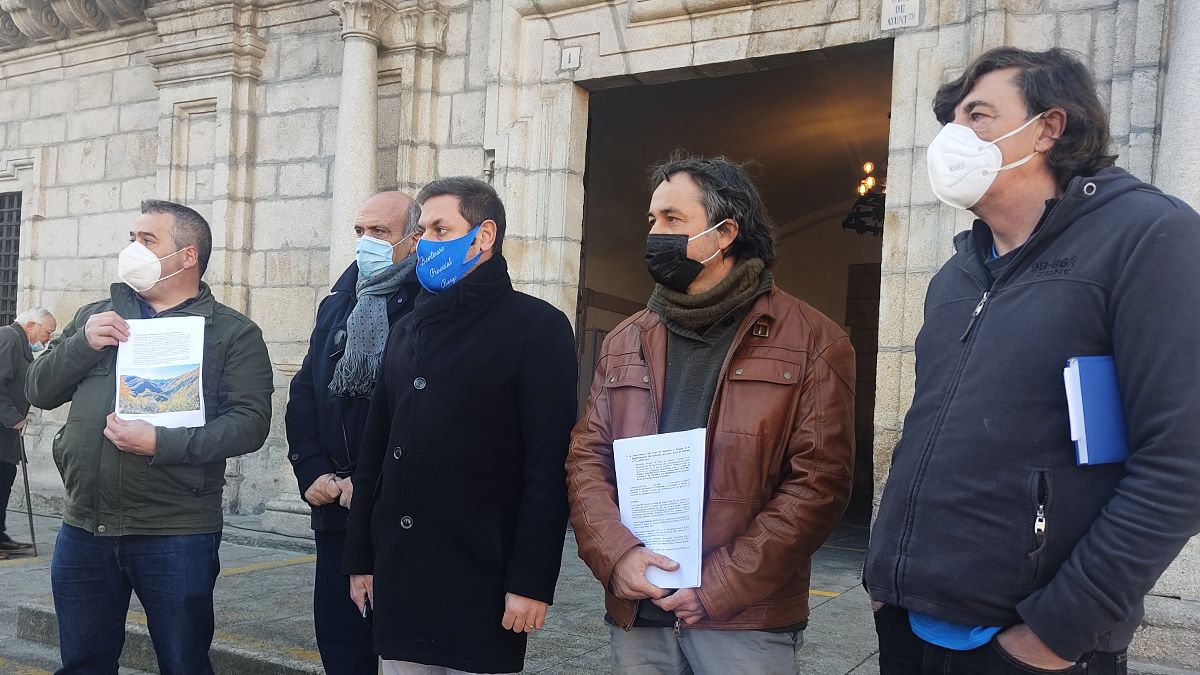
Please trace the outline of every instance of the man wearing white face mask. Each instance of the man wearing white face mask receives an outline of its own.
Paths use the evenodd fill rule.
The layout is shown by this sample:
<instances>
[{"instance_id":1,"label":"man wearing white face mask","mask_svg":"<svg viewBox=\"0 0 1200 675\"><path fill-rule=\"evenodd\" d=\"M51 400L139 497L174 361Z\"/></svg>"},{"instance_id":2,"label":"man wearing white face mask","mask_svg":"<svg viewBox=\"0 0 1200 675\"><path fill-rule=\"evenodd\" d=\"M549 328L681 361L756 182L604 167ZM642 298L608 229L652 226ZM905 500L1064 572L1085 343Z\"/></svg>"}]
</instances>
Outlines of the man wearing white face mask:
<instances>
[{"instance_id":1,"label":"man wearing white face mask","mask_svg":"<svg viewBox=\"0 0 1200 675\"><path fill-rule=\"evenodd\" d=\"M10 554L23 552L31 548L31 544L14 541L6 532L6 509L17 471L18 462L24 461L20 436L24 433L28 421L29 403L24 394L24 383L27 370L36 353L42 350L57 328L55 317L43 307L35 307L19 314L13 324L0 328L0 422L3 426L0 430L0 560L6 560Z\"/></svg>"},{"instance_id":2,"label":"man wearing white face mask","mask_svg":"<svg viewBox=\"0 0 1200 675\"><path fill-rule=\"evenodd\" d=\"M63 522L54 548L51 573L63 674L117 673L131 591L136 593L144 607L161 674L211 675L208 651L214 631L213 589L220 566L218 552L223 524L222 499L226 459L259 450L269 431L273 387L271 365L260 329L245 316L218 302L202 279L211 254L211 232L205 218L187 206L148 199L130 229L130 245L118 256L119 283L112 284L109 298L85 306L30 367L24 388L31 404L49 410L70 402L70 416L54 437L53 453L64 482ZM200 317L204 319L203 386L205 426L194 428L162 428L141 420L123 421L114 414L116 350L130 336L126 319L151 319L160 317Z\"/></svg>"},{"instance_id":3,"label":"man wearing white face mask","mask_svg":"<svg viewBox=\"0 0 1200 675\"><path fill-rule=\"evenodd\" d=\"M916 388L881 501L863 574L875 612L882 675L929 673L1126 672L1126 649L1141 618L1143 598L1189 538L1200 531L1200 504L1193 495L1200 478L1200 346L1194 333L1200 317L1200 219L1193 209L1112 165L1107 118L1087 69L1067 52L1002 48L986 53L937 93L933 109L945 127L928 147L929 179L938 198L978 216L971 230L955 236L956 254L929 283L922 329L916 340ZM1085 356L1112 357L1127 429L1128 457L1123 461L1090 464L1078 459L1069 423L1063 371L1068 359Z\"/></svg>"},{"instance_id":4,"label":"man wearing white face mask","mask_svg":"<svg viewBox=\"0 0 1200 675\"><path fill-rule=\"evenodd\" d=\"M415 272L416 256L412 255L420 210L411 197L399 192L382 192L364 202L353 225L358 239L355 261L350 264L319 307L307 354L292 382L285 420L290 459L302 497L310 504L317 555L313 600L315 636L327 675L375 675L378 667L370 629L350 599L349 582L340 572L349 504L353 494L352 474L356 468L362 432L380 362L392 325L409 312L420 289Z\"/></svg>"},{"instance_id":5,"label":"man wearing white face mask","mask_svg":"<svg viewBox=\"0 0 1200 675\"><path fill-rule=\"evenodd\" d=\"M798 673L797 656L807 624L810 559L838 522L850 495L853 462L854 352L843 330L818 311L773 284L774 227L757 189L742 167L726 159L675 156L652 170L644 264L657 284L646 309L617 326L604 342L585 413L574 430L567 465L571 517L581 556L603 588L610 632L611 669L614 674L783 675ZM648 566L674 571L678 563L650 550L621 522L614 480L613 440L705 428L708 440L700 588L661 589L646 579Z\"/></svg>"}]
</instances>

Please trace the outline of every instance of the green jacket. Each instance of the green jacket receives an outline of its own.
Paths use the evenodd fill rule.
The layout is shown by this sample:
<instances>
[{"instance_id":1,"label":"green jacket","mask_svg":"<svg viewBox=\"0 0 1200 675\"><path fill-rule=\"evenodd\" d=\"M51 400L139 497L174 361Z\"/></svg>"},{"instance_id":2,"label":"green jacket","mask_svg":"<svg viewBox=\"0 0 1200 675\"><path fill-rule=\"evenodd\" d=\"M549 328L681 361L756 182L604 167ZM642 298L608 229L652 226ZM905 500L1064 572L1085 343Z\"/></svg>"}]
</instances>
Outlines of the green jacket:
<instances>
[{"instance_id":1,"label":"green jacket","mask_svg":"<svg viewBox=\"0 0 1200 675\"><path fill-rule=\"evenodd\" d=\"M259 328L249 318L217 302L204 282L195 301L162 315L205 317L204 356L202 376L206 426L195 428L156 428L156 455L151 458L121 452L103 436L107 416L115 410L115 347L95 350L87 343L83 328L91 315L112 310L128 319L142 316L134 292L122 282L111 286L111 298L84 306L48 349L29 368L25 390L31 404L47 410L71 402L66 424L54 435L53 456L65 485L64 522L101 536L144 534L167 535L215 532L222 530L222 495L226 459L259 450L269 432L273 379L268 353Z\"/></svg>"},{"instance_id":2,"label":"green jacket","mask_svg":"<svg viewBox=\"0 0 1200 675\"><path fill-rule=\"evenodd\" d=\"M30 406L24 394L23 387L27 370L33 357L27 336L19 324L14 323L0 328L0 426L0 462L16 464L22 459L20 445L20 433L11 428L27 417Z\"/></svg>"}]
</instances>

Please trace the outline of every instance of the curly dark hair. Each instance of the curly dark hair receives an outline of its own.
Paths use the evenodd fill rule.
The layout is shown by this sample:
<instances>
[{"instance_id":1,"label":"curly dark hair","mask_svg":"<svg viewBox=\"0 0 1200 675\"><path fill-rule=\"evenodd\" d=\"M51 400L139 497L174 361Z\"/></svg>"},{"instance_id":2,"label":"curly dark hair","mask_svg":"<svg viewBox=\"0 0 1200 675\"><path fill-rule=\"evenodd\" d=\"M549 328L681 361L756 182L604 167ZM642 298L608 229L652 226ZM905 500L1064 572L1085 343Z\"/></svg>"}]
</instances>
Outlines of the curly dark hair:
<instances>
[{"instance_id":1,"label":"curly dark hair","mask_svg":"<svg viewBox=\"0 0 1200 675\"><path fill-rule=\"evenodd\" d=\"M1064 188L1071 179L1078 175L1090 175L1115 163L1117 156L1111 152L1108 115L1097 94L1094 78L1077 56L1066 50L1056 48L1041 52L1028 51L1011 47L999 47L986 52L971 63L960 77L942 86L934 97L933 110L940 123L947 124L954 120L956 108L967 96L983 76L998 70L1017 69L1015 81L1026 106L1027 117L1054 108L1066 111L1067 122L1062 134L1047 155L1047 161L1059 185Z\"/></svg>"},{"instance_id":2,"label":"curly dark hair","mask_svg":"<svg viewBox=\"0 0 1200 675\"><path fill-rule=\"evenodd\" d=\"M759 257L768 268L775 259L775 225L766 210L761 195L744 166L722 156L713 157L691 156L680 150L675 150L667 160L650 168L649 187L652 191L677 173L687 173L700 187L702 200L710 227L726 219L732 219L738 223L739 233L730 248L730 254L739 261Z\"/></svg>"}]
</instances>

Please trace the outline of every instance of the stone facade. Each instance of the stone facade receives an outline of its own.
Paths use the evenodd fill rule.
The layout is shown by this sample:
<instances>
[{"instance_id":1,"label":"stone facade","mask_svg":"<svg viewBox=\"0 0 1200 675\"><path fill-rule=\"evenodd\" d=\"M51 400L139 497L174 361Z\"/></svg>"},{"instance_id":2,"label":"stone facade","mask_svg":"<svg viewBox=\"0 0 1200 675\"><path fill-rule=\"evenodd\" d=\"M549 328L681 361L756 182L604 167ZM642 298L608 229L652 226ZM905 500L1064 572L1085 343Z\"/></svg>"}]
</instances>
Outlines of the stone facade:
<instances>
[{"instance_id":1,"label":"stone facade","mask_svg":"<svg viewBox=\"0 0 1200 675\"><path fill-rule=\"evenodd\" d=\"M314 307L351 255L353 240L348 224L362 197L382 188L413 190L435 176L470 174L492 179L507 203L510 225L506 250L517 285L575 316L581 248L589 89L740 73L821 58L821 50L885 39L894 40L887 216L883 253L876 416L876 485L881 487L913 388L913 347L928 279L949 254L952 233L967 226L969 217L938 203L925 180L924 147L939 129L928 107L934 90L985 49L1005 43L1027 48L1066 47L1079 51L1096 74L1123 166L1199 204L1194 143L1164 144L1159 133L1183 135L1200 126L1189 76L1167 76L1173 59L1195 74L1199 23L1181 18L1194 10L1186 0L923 0L918 27L883 32L879 0L635 0L626 5L588 0L335 0L256 0L103 0L0 0L0 190L24 192L20 305L43 304L65 319L81 304L104 294L128 223L142 197L157 196L188 201L213 218L215 251L208 278L221 299L261 323L277 370L276 417L265 450L229 464L228 507L246 513L296 489L283 453L282 412L289 377L301 361ZM38 487L52 494L57 477L49 461L47 432L65 418L62 410L44 413L32 436Z\"/></svg>"}]
</instances>

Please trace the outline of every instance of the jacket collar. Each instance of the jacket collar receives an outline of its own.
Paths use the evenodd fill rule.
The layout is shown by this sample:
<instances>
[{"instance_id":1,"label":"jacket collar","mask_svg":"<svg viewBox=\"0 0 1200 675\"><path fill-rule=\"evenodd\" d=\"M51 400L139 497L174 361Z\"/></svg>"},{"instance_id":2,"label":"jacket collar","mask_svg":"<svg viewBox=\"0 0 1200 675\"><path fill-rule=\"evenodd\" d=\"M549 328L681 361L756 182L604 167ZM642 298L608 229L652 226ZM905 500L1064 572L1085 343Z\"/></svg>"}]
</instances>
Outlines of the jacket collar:
<instances>
[{"instance_id":1,"label":"jacket collar","mask_svg":"<svg viewBox=\"0 0 1200 675\"><path fill-rule=\"evenodd\" d=\"M1054 239L1080 219L1107 205L1120 196L1137 189L1159 190L1119 168L1111 167L1099 171L1091 176L1077 176L1070 181L1062 198L1018 253L1018 260L1009 266L1000 279L1005 279L1021 267L1014 263L1027 259L1046 242ZM954 240L956 265L986 288L991 287L990 275L986 270L984 262L993 240L989 228L983 220L975 220L971 230L956 233Z\"/></svg>"},{"instance_id":2,"label":"jacket collar","mask_svg":"<svg viewBox=\"0 0 1200 675\"><path fill-rule=\"evenodd\" d=\"M458 304L467 306L488 305L497 300L506 293L513 289L506 261L501 255L494 255L491 259L481 264L459 281L455 288L458 294Z\"/></svg>"},{"instance_id":3,"label":"jacket collar","mask_svg":"<svg viewBox=\"0 0 1200 675\"><path fill-rule=\"evenodd\" d=\"M355 293L359 272L357 262L351 262L331 288L331 292L344 292Z\"/></svg>"},{"instance_id":4,"label":"jacket collar","mask_svg":"<svg viewBox=\"0 0 1200 675\"><path fill-rule=\"evenodd\" d=\"M199 285L199 292L193 301L180 308L176 309L172 313L205 317L207 324L211 322L216 303L210 288L206 282L201 281ZM111 301L115 310L123 317L140 317L136 292L123 282L117 282L110 286Z\"/></svg>"},{"instance_id":5,"label":"jacket collar","mask_svg":"<svg viewBox=\"0 0 1200 675\"><path fill-rule=\"evenodd\" d=\"M24 346L21 352L25 359L29 361L33 361L33 355L31 347L28 341L28 337L20 323L14 322L7 327L16 332L21 340L18 342Z\"/></svg>"},{"instance_id":6,"label":"jacket collar","mask_svg":"<svg viewBox=\"0 0 1200 675\"><path fill-rule=\"evenodd\" d=\"M667 329L660 316L654 311L647 309L632 323L639 331L638 340L642 359L650 370L651 383L654 389L654 399L659 409L655 413L661 415L661 407L664 397L666 374L667 344ZM772 282L770 290L757 296L739 327L734 341L725 357L728 362L728 355L734 352L747 336L768 337L771 332L771 326L776 321L780 289Z\"/></svg>"}]
</instances>

